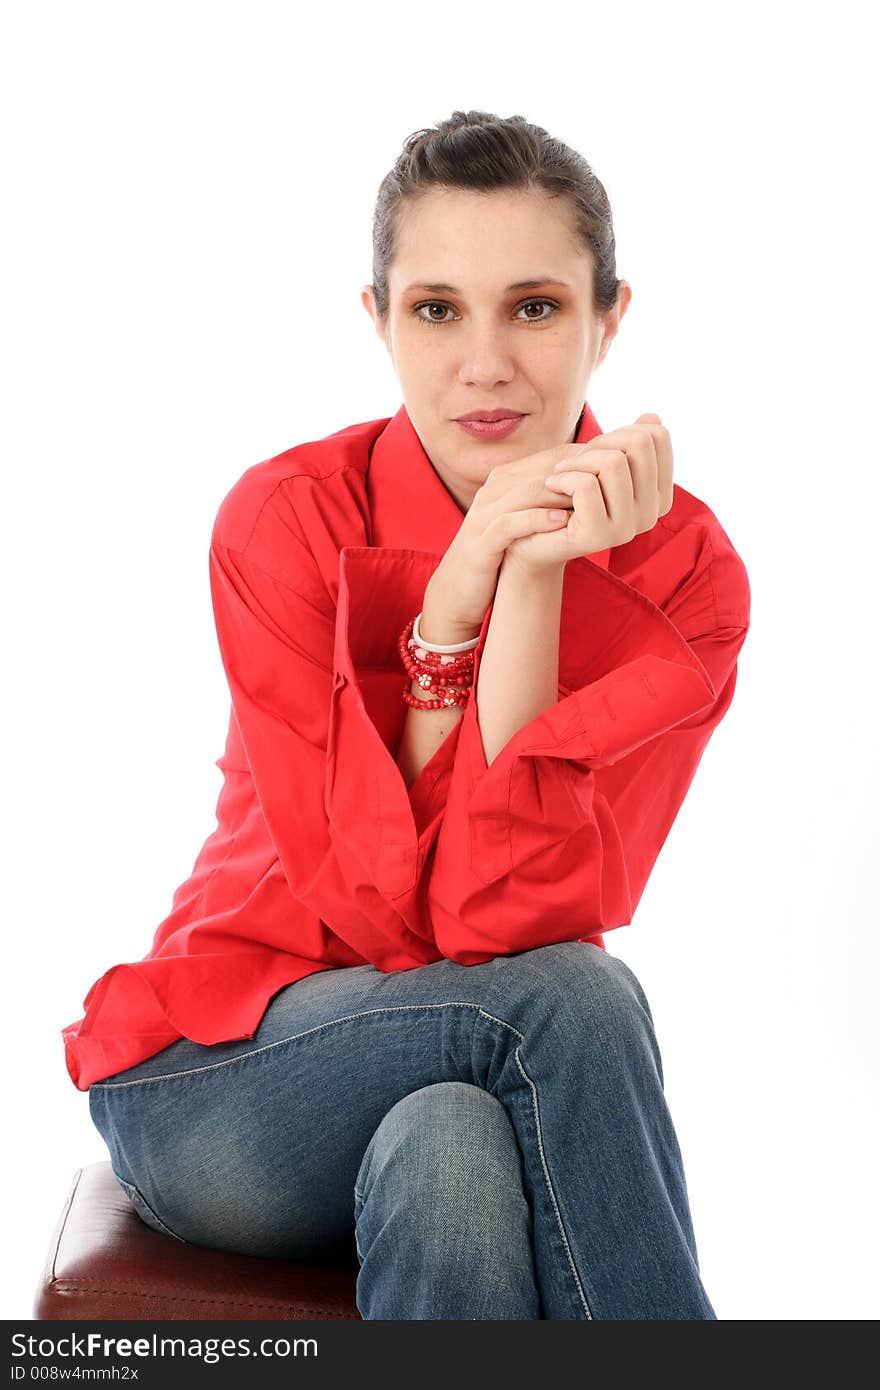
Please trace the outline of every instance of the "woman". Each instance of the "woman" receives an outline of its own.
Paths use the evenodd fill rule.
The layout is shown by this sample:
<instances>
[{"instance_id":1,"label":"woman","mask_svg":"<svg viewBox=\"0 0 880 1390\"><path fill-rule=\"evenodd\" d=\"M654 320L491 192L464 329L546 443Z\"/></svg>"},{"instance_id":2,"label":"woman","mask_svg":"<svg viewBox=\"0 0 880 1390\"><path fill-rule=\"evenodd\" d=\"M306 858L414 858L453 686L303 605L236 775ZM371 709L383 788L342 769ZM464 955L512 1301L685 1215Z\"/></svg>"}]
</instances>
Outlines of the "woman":
<instances>
[{"instance_id":1,"label":"woman","mask_svg":"<svg viewBox=\"0 0 880 1390\"><path fill-rule=\"evenodd\" d=\"M662 1065L647 998L632 970L606 951L601 933L629 923L711 733L730 705L750 609L745 567L710 509L672 481L671 439L655 414L603 435L583 393L613 339L632 292L615 274L614 239L606 193L582 157L521 118L462 112L411 137L378 192L372 281L361 296L398 372L405 402L398 413L295 446L247 470L220 504L209 547L211 595L232 704L216 823L146 957L108 970L85 996L85 1017L63 1030L69 1071L108 1147L115 1175L145 1222L187 1243L304 1261L357 1252L359 1309L365 1319L715 1318L700 1278L681 1156L663 1090ZM461 420L500 411L512 416L504 426Z\"/></svg>"}]
</instances>

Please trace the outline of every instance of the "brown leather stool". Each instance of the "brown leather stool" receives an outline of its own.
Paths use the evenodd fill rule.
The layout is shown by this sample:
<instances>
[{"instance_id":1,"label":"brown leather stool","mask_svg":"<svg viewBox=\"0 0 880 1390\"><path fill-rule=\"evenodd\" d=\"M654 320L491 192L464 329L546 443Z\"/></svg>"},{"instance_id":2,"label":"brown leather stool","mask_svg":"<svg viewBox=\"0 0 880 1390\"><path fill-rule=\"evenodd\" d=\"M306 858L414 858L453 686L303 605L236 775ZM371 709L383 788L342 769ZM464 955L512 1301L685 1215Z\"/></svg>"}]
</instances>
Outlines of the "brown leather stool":
<instances>
[{"instance_id":1,"label":"brown leather stool","mask_svg":"<svg viewBox=\"0 0 880 1390\"><path fill-rule=\"evenodd\" d=\"M360 1319L355 1297L358 1257L334 1263L300 1263L288 1260L234 1254L183 1243L150 1228L140 1218L116 1180L108 1160L87 1165L76 1172L50 1246L33 1309L34 1319L98 1320L121 1319L173 1320L234 1319Z\"/></svg>"}]
</instances>

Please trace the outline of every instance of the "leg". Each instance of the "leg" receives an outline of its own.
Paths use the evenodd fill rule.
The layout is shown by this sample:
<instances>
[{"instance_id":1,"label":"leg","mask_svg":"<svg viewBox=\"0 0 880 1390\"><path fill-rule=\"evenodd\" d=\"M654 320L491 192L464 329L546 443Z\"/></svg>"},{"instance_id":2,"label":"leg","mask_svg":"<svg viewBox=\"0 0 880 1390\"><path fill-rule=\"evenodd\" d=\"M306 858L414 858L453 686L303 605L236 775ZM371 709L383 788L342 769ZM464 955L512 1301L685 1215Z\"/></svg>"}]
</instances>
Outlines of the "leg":
<instances>
[{"instance_id":1,"label":"leg","mask_svg":"<svg viewBox=\"0 0 880 1390\"><path fill-rule=\"evenodd\" d=\"M146 1061L90 1088L91 1116L108 1144L117 1177L136 1186L152 1211L178 1238L216 1248L303 1260L355 1249L352 1204L361 1163L374 1133L393 1106L411 1093L439 1082L463 1081L495 1096L509 1116L523 1161L522 1187L531 1210L535 1271L544 1316L550 1319L707 1319L715 1316L700 1280L679 1148L663 1092L661 1061L646 998L633 972L620 960L590 943L565 942L466 967L445 959L414 970L384 974L370 965L321 972L280 990L271 1000L254 1038L206 1046L183 1038Z\"/></svg>"},{"instance_id":2,"label":"leg","mask_svg":"<svg viewBox=\"0 0 880 1390\"><path fill-rule=\"evenodd\" d=\"M475 1033L483 1042L474 1064L487 1088L504 1100L526 1159L527 1190L532 1198L538 1283L547 1318L712 1319L716 1317L701 1281L681 1155L663 1089L662 1063L647 999L634 972L618 958L587 943L568 942L492 961L482 968L495 973L497 988L488 987ZM499 1049L500 1029L511 1029L515 1045Z\"/></svg>"},{"instance_id":3,"label":"leg","mask_svg":"<svg viewBox=\"0 0 880 1390\"><path fill-rule=\"evenodd\" d=\"M543 1317L535 1280L530 1211L522 1186L522 1158L509 1117L502 1103L486 1091L462 1082L444 1082L409 1093L386 1114L367 1146L355 1183L356 1245L362 1266L358 1280L358 1305L365 1319L529 1320Z\"/></svg>"}]
</instances>

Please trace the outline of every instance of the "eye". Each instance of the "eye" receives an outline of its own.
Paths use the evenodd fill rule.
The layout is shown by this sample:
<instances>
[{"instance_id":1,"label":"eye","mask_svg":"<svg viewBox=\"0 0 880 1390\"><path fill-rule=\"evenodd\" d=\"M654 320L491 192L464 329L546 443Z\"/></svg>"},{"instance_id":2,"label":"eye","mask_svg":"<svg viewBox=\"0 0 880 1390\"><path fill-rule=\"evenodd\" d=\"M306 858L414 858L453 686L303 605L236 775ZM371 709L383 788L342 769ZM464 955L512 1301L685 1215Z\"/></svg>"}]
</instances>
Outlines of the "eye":
<instances>
[{"instance_id":1,"label":"eye","mask_svg":"<svg viewBox=\"0 0 880 1390\"><path fill-rule=\"evenodd\" d=\"M444 302L432 300L423 302L413 307L411 312L420 322L435 325L441 325L452 320L446 319L426 317L421 314L422 309L438 308L444 310L452 307ZM545 322L557 312L559 307L555 302L549 299L540 298L526 301L519 306L521 310L536 305L547 306L553 312L549 314L538 317L532 315L521 321L541 323Z\"/></svg>"},{"instance_id":2,"label":"eye","mask_svg":"<svg viewBox=\"0 0 880 1390\"><path fill-rule=\"evenodd\" d=\"M420 312L422 308L434 308L447 309L451 307L439 301L427 301L413 307L412 313L422 322L427 323L438 324L449 321L435 318L424 318Z\"/></svg>"},{"instance_id":3,"label":"eye","mask_svg":"<svg viewBox=\"0 0 880 1390\"><path fill-rule=\"evenodd\" d=\"M555 313L559 306L554 302L548 299L536 299L527 301L520 307L524 308L534 306L547 306ZM550 314L541 316L540 318L531 317L526 321L537 322L543 322L554 315Z\"/></svg>"}]
</instances>

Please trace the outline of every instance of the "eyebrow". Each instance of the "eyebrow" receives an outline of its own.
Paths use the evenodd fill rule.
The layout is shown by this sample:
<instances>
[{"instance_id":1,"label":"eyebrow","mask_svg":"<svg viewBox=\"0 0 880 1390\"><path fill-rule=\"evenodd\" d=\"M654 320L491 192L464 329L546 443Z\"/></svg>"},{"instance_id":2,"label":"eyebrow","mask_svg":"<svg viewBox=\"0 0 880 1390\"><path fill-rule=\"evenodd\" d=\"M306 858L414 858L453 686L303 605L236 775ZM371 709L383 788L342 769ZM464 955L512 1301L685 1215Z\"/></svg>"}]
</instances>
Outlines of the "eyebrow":
<instances>
[{"instance_id":1,"label":"eyebrow","mask_svg":"<svg viewBox=\"0 0 880 1390\"><path fill-rule=\"evenodd\" d=\"M540 278L525 280L509 285L505 292L523 289L532 289L547 285L555 285L565 288L572 288L568 283L549 276ZM404 293L414 290L422 290L434 292L446 292L456 294L462 293L462 291L451 285L439 282L417 282L407 286Z\"/></svg>"}]
</instances>

